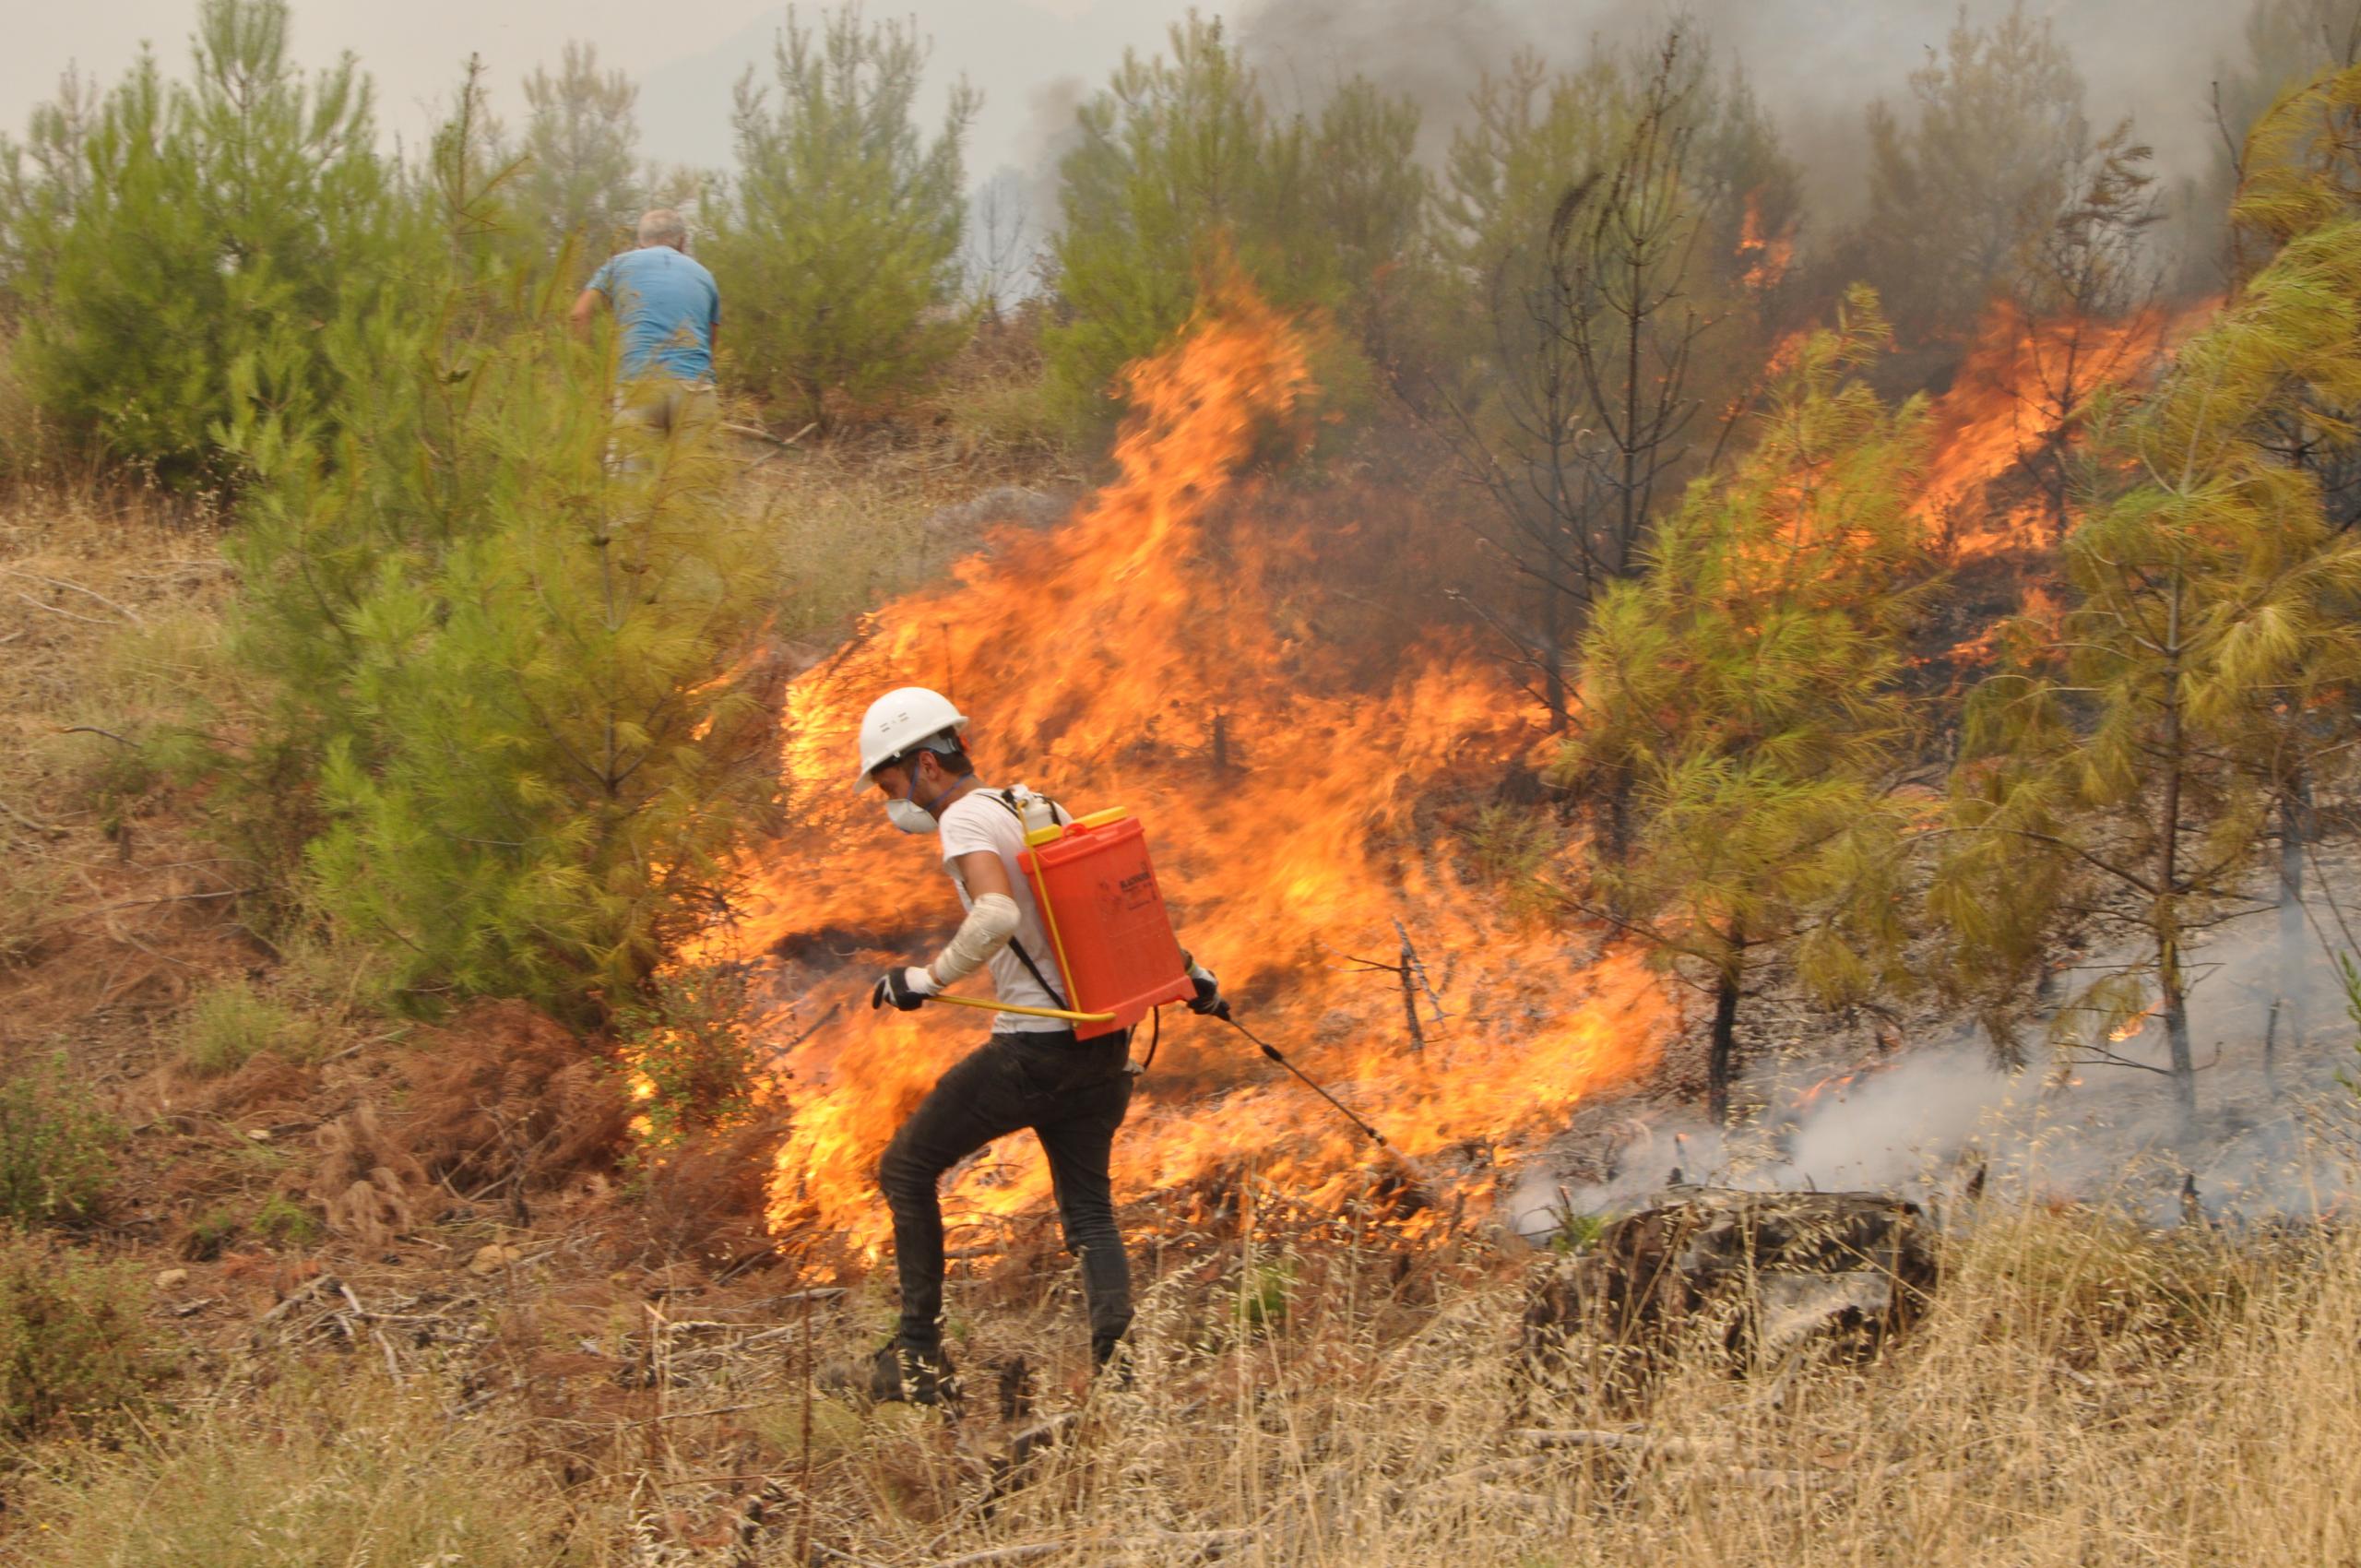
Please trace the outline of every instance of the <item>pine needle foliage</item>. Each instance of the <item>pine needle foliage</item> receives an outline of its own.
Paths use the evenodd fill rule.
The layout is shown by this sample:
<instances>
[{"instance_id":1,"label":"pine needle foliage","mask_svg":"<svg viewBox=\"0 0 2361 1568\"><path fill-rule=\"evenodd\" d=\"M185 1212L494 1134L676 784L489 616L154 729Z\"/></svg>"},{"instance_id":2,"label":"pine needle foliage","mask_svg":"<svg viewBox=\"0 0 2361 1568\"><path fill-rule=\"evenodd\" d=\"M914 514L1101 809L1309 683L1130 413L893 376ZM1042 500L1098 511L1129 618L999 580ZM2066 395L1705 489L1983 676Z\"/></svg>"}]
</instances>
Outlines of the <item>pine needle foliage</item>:
<instances>
[{"instance_id":1,"label":"pine needle foliage","mask_svg":"<svg viewBox=\"0 0 2361 1568\"><path fill-rule=\"evenodd\" d=\"M515 200L520 228L544 255L572 255L574 273L584 278L597 259L628 247L647 191L637 167L636 88L620 69L600 69L595 45L568 40L556 75L538 68L521 83L528 112L521 149L526 162L517 178Z\"/></svg>"},{"instance_id":2,"label":"pine needle foliage","mask_svg":"<svg viewBox=\"0 0 2361 1568\"><path fill-rule=\"evenodd\" d=\"M2255 909L2272 805L2341 751L2361 660L2361 542L2328 522L2318 476L2272 446L2286 410L2308 407L2317 441L2349 452L2357 432L2325 410L2361 403L2361 221L2329 202L2309 208L2320 227L2289 233L2278 254L2182 352L2153 397L2109 410L2094 434L2094 458L2107 482L2063 547L2071 600L2055 625L2019 625L2016 658L1974 694L1952 809L1962 835L1937 873L1933 907L1952 929L2004 1054L2017 1050L2014 1021L2062 921L2085 917L2107 943L2135 951L2061 1008L2053 1033L2099 1055L2151 1007L2162 1017L2176 1097L2184 1115L2194 1113L2197 1086L2185 999L2200 972L2188 949L2193 932ZM2272 190L2261 211L2285 213L2284 192Z\"/></svg>"},{"instance_id":3,"label":"pine needle foliage","mask_svg":"<svg viewBox=\"0 0 2361 1568\"><path fill-rule=\"evenodd\" d=\"M709 253L730 286L728 337L739 372L750 386L787 402L795 417L831 423L848 404L855 410L922 388L967 339L967 324L956 306L961 283L959 252L966 214L961 148L981 100L963 80L953 87L940 129L931 140L921 138L914 107L930 51L912 20L866 23L857 4L806 27L791 6L774 50L771 84L758 87L752 66L737 88L734 121L740 173L718 208Z\"/></svg>"},{"instance_id":4,"label":"pine needle foliage","mask_svg":"<svg viewBox=\"0 0 2361 1568\"><path fill-rule=\"evenodd\" d=\"M2361 212L2361 67L2325 72L2285 90L2259 116L2248 133L2239 164L2246 173L2231 214L2235 232L2242 239L2241 254L2250 258L2264 255L2297 236L2320 232L2339 219Z\"/></svg>"},{"instance_id":5,"label":"pine needle foliage","mask_svg":"<svg viewBox=\"0 0 2361 1568\"><path fill-rule=\"evenodd\" d=\"M627 1001L671 945L710 916L733 848L775 791L770 727L748 671L781 577L764 517L731 504L716 449L683 438L616 465L600 363L559 325L568 279L512 279L476 263L501 251L497 188L506 171L482 169L465 117L438 138L434 170L451 262L434 309L388 309L342 320L315 341L343 388L326 407L252 412L233 435L258 481L229 548L241 574L236 652L276 683L272 707L235 756L247 814L282 830L280 871L297 911L387 953L396 986L416 1003L470 993L522 996L579 1021Z\"/></svg>"},{"instance_id":6,"label":"pine needle foliage","mask_svg":"<svg viewBox=\"0 0 2361 1568\"><path fill-rule=\"evenodd\" d=\"M1914 714L1901 688L1904 636L1929 593L1925 536L1906 506L1924 446L1922 407L1888 408L1857 378L1889 340L1873 295L1856 289L1833 328L1809 337L1755 422L1755 446L1726 479L1697 481L1657 534L1644 575L1605 594L1584 641L1575 732L1553 769L1556 781L1600 796L1630 794L1629 855L1601 879L1613 920L1650 946L1658 963L1699 980L1714 999L1711 1089L1715 1118L1726 1117L1739 1009L1761 968L1783 955L1818 997L1838 1003L1901 980L1898 879L1911 812L1891 789L1909 753Z\"/></svg>"}]
</instances>

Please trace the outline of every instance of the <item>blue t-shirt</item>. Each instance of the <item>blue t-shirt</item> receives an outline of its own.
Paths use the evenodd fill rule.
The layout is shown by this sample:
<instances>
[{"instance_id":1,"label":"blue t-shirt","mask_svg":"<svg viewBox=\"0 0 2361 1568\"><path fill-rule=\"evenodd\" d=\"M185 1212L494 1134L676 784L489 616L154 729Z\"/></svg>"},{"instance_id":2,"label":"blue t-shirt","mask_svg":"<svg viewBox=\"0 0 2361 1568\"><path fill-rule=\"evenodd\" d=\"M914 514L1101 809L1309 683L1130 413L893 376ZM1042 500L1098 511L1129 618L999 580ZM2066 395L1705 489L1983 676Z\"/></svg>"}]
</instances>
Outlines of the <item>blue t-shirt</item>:
<instances>
[{"instance_id":1,"label":"blue t-shirt","mask_svg":"<svg viewBox=\"0 0 2361 1568\"><path fill-rule=\"evenodd\" d=\"M615 255L599 268L587 285L606 297L618 320L622 344L620 373L625 379L658 375L694 381L712 379L712 338L719 317L718 284L701 264L666 244L626 251Z\"/></svg>"}]
</instances>

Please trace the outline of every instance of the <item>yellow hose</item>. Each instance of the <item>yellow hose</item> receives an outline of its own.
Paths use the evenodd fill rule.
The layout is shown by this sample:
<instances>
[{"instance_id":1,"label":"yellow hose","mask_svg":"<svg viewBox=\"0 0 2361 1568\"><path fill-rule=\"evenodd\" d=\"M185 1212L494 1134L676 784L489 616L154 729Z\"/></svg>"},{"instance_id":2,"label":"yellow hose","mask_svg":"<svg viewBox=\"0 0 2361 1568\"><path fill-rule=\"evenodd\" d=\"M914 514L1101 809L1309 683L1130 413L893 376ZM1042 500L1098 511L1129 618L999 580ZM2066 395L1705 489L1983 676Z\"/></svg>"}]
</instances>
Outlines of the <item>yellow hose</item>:
<instances>
[{"instance_id":1,"label":"yellow hose","mask_svg":"<svg viewBox=\"0 0 2361 1568\"><path fill-rule=\"evenodd\" d=\"M1117 1016L1112 1013L1088 1013L1002 1003L994 1000L954 995L938 992L931 995L928 1000L979 1009L1032 1016L1053 1018L1080 1022L1108 1022Z\"/></svg>"}]
</instances>

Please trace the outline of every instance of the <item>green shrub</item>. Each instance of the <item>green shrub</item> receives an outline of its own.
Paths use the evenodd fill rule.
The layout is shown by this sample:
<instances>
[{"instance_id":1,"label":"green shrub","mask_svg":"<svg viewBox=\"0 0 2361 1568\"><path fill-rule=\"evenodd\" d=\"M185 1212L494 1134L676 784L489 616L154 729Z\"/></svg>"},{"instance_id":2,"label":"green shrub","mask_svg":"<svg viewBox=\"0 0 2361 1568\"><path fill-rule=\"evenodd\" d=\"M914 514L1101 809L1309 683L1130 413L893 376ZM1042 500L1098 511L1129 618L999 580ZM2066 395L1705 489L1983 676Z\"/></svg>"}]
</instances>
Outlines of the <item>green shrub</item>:
<instances>
[{"instance_id":1,"label":"green shrub","mask_svg":"<svg viewBox=\"0 0 2361 1568\"><path fill-rule=\"evenodd\" d=\"M92 1263L52 1242L21 1235L0 1236L0 1429L20 1437L67 1426L86 1425L139 1399L152 1370L148 1345L146 1286L134 1266Z\"/></svg>"},{"instance_id":2,"label":"green shrub","mask_svg":"<svg viewBox=\"0 0 2361 1568\"><path fill-rule=\"evenodd\" d=\"M308 82L290 56L285 0L199 0L191 77L169 83L149 53L111 91L68 113L63 105L34 117L33 171L8 217L9 281L24 323L17 351L27 384L42 410L84 447L148 467L172 482L219 477L215 433L241 403L240 367L258 368L262 348L284 327L312 333L390 275L402 208L394 170L378 154L368 85L350 59ZM330 367L323 357L275 359L245 391L276 402L320 396Z\"/></svg>"},{"instance_id":3,"label":"green shrub","mask_svg":"<svg viewBox=\"0 0 2361 1568\"><path fill-rule=\"evenodd\" d=\"M61 1061L0 1080L0 1216L22 1225L78 1222L93 1217L101 1207L113 1170L109 1150L120 1136L116 1125L69 1084Z\"/></svg>"},{"instance_id":4,"label":"green shrub","mask_svg":"<svg viewBox=\"0 0 2361 1568\"><path fill-rule=\"evenodd\" d=\"M193 1263L217 1259L244 1227L239 1216L229 1208L218 1206L208 1210L193 1222L181 1246L182 1255Z\"/></svg>"},{"instance_id":5,"label":"green shrub","mask_svg":"<svg viewBox=\"0 0 2361 1568\"><path fill-rule=\"evenodd\" d=\"M212 987L198 996L183 1021L178 1057L183 1066L199 1077L218 1077L234 1072L258 1052L267 1050L294 1060L309 1055L317 1035L310 1021L241 980Z\"/></svg>"},{"instance_id":6,"label":"green shrub","mask_svg":"<svg viewBox=\"0 0 2361 1568\"><path fill-rule=\"evenodd\" d=\"M0 328L0 487L15 487L38 480L48 470L53 455L53 437L26 381L15 349L13 337Z\"/></svg>"},{"instance_id":7,"label":"green shrub","mask_svg":"<svg viewBox=\"0 0 2361 1568\"><path fill-rule=\"evenodd\" d=\"M1293 1296L1299 1283L1299 1270L1293 1260L1284 1257L1251 1265L1240 1274L1235 1308L1238 1322L1247 1329L1263 1330L1282 1327L1290 1316Z\"/></svg>"},{"instance_id":8,"label":"green shrub","mask_svg":"<svg viewBox=\"0 0 2361 1568\"><path fill-rule=\"evenodd\" d=\"M1560 1209L1548 1237L1548 1245L1553 1251L1562 1253L1572 1253L1588 1247L1597 1241L1608 1223L1608 1218L1602 1214L1578 1212L1569 1208Z\"/></svg>"},{"instance_id":9,"label":"green shrub","mask_svg":"<svg viewBox=\"0 0 2361 1568\"><path fill-rule=\"evenodd\" d=\"M316 1241L322 1233L321 1223L315 1215L283 1194L274 1193L267 1197L253 1218L252 1229L267 1242L275 1247L306 1247Z\"/></svg>"}]
</instances>

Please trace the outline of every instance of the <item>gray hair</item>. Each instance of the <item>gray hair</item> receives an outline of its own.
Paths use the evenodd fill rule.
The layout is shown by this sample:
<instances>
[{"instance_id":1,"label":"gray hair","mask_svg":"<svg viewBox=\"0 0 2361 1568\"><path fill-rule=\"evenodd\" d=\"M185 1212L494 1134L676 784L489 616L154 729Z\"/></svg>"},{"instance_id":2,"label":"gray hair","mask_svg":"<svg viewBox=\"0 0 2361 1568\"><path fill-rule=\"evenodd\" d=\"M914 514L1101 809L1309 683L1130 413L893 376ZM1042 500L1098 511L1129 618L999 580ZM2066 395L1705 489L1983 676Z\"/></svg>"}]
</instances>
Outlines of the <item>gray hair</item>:
<instances>
[{"instance_id":1,"label":"gray hair","mask_svg":"<svg viewBox=\"0 0 2361 1568\"><path fill-rule=\"evenodd\" d=\"M669 208L647 210L638 220L636 230L637 242L643 246L661 245L684 246L687 240L687 228L679 211Z\"/></svg>"}]
</instances>

